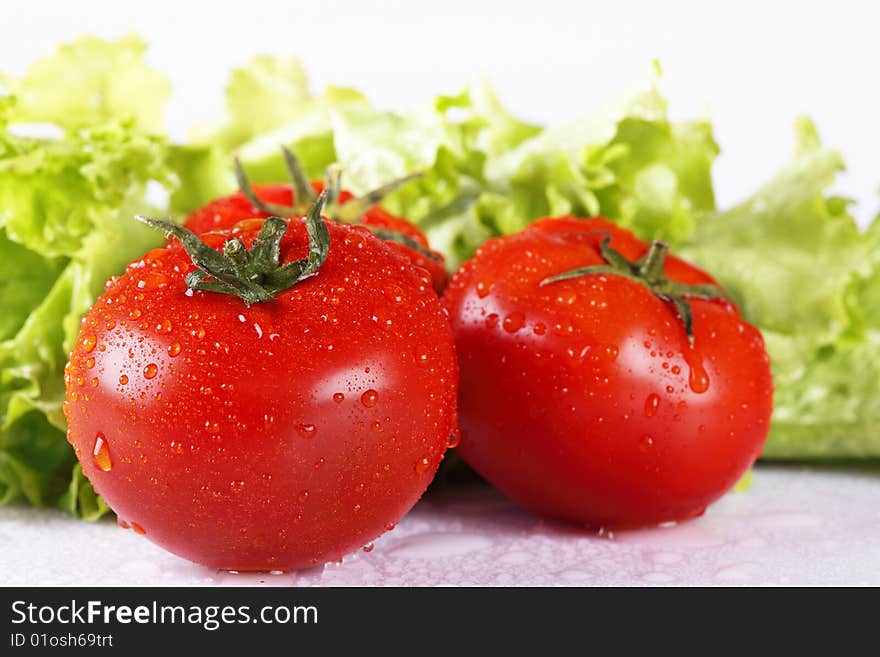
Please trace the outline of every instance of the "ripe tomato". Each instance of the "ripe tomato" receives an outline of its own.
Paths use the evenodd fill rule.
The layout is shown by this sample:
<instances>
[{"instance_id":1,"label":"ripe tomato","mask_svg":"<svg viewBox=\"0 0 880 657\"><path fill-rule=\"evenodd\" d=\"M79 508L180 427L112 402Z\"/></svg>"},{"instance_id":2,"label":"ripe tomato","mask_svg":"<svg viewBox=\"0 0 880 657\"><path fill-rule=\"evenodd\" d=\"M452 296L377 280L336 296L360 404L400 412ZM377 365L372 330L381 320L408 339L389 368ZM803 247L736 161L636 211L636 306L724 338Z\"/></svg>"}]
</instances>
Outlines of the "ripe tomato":
<instances>
[{"instance_id":1,"label":"ripe tomato","mask_svg":"<svg viewBox=\"0 0 880 657\"><path fill-rule=\"evenodd\" d=\"M240 221L255 217L266 218L274 214L282 217L299 216L313 201L312 195L321 193L325 187L325 181L307 181L297 160L289 151L284 150L293 184L249 185L241 166L236 165L241 190L229 196L216 199L189 214L184 223L185 227L198 234L213 230L230 228ZM371 229L392 248L404 255L415 265L426 269L431 276L433 286L439 295L448 283L449 277L442 254L431 250L425 234L408 220L391 214L378 205L382 197L409 181L411 176L390 183L359 198L347 190L339 190L334 204L324 212L330 218L350 222L354 221ZM300 187L300 195L295 192L298 183Z\"/></svg>"},{"instance_id":2,"label":"ripe tomato","mask_svg":"<svg viewBox=\"0 0 880 657\"><path fill-rule=\"evenodd\" d=\"M428 277L364 228L320 220L316 213L314 226L325 226L330 249L321 265L321 250L303 221L267 220L281 241L273 263L288 263L288 269L263 266L272 249L263 220L247 220L235 228L201 236L211 247L196 260L217 270L218 251L243 263L242 247L250 247L251 281L279 288L273 299L248 306L234 295L202 290L224 285L196 271L190 257L177 240L130 264L123 276L109 280L105 292L85 317L68 365L65 409L71 441L89 480L126 525L174 553L212 567L242 570L296 569L339 558L391 528L425 491L454 432L457 371L451 330ZM285 290L283 277L304 263L293 286Z\"/></svg>"},{"instance_id":3,"label":"ripe tomato","mask_svg":"<svg viewBox=\"0 0 880 657\"><path fill-rule=\"evenodd\" d=\"M604 219L543 218L516 235L490 240L455 274L444 296L455 334L461 374L459 416L462 433L459 455L516 503L538 514L597 527L650 525L696 516L735 484L757 457L769 428L773 383L761 334L744 321L707 274L665 252L663 243L654 243L649 262L632 263L648 253L648 245ZM562 276L558 275L583 267L594 268ZM687 334L692 312L692 345Z\"/></svg>"}]
</instances>

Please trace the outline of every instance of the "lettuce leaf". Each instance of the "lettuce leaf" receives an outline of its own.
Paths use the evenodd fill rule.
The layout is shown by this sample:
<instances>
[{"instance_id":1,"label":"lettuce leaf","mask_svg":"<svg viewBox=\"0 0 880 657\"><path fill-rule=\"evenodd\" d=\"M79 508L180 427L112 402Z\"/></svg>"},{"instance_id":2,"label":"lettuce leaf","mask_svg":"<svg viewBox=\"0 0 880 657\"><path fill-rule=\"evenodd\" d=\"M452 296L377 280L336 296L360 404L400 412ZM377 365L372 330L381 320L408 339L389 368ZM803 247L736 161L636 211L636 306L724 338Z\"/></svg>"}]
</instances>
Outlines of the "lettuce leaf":
<instances>
[{"instance_id":1,"label":"lettuce leaf","mask_svg":"<svg viewBox=\"0 0 880 657\"><path fill-rule=\"evenodd\" d=\"M22 498L35 505L62 507L91 520L108 511L82 476L66 437L61 405L64 394L63 369L82 317L111 275L120 273L128 262L162 241L160 236L131 219L134 212L147 210L146 195L150 181L172 186L164 138L143 131L156 126L162 111L164 80L146 68L141 59L143 44L131 38L112 43L88 38L61 48L55 57L40 61L20 81L4 77L4 86L23 96L0 96L0 305L4 310L0 325L0 504ZM55 135L36 137L21 122L52 121Z\"/></svg>"},{"instance_id":2,"label":"lettuce leaf","mask_svg":"<svg viewBox=\"0 0 880 657\"><path fill-rule=\"evenodd\" d=\"M847 458L880 456L880 229L876 223L865 233L860 232L849 210L850 201L826 193L844 164L836 151L822 146L812 122L803 118L796 123L797 145L789 164L749 200L725 212L714 214L699 225L681 254L708 269L735 298L745 317L761 329L770 354L776 390L770 435L764 451L764 458Z\"/></svg>"}]
</instances>

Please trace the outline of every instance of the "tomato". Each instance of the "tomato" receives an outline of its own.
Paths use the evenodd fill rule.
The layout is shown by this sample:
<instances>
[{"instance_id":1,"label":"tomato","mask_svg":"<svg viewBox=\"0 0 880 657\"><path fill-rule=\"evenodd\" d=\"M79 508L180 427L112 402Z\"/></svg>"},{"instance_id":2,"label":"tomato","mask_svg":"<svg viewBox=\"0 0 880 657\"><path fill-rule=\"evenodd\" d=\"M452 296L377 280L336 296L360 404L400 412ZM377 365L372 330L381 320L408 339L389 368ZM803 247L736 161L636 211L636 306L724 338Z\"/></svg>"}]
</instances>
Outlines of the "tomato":
<instances>
[{"instance_id":1,"label":"tomato","mask_svg":"<svg viewBox=\"0 0 880 657\"><path fill-rule=\"evenodd\" d=\"M106 290L84 318L67 367L65 411L71 441L88 478L125 525L179 556L213 567L240 570L288 570L336 560L393 527L427 488L456 427L457 366L450 327L428 276L364 228L313 218L314 230L303 221L249 219L230 230L206 233L197 262L221 271L220 252L251 267L247 281L200 274L178 239L130 264L123 276L109 280ZM330 252L317 247L313 232L325 225ZM248 286L255 280L273 298L263 299ZM284 233L274 257L268 245L277 233ZM235 284L241 295L209 291ZM178 229L175 235L199 242Z\"/></svg>"},{"instance_id":2,"label":"tomato","mask_svg":"<svg viewBox=\"0 0 880 657\"><path fill-rule=\"evenodd\" d=\"M254 217L265 218L272 215L286 217L299 215L297 206L305 203L304 211L312 201L311 195L321 193L326 185L324 181L306 181L298 161L286 149L284 153L291 171L292 184L250 185L239 165L237 171L241 190L234 194L216 199L189 214L184 223L187 228L198 234L213 230L230 228L240 221ZM358 223L369 228L394 249L404 255L414 264L427 270L431 276L434 288L439 295L448 283L449 277L442 254L431 250L426 235L409 221L388 212L377 204L382 197L409 181L411 176L390 183L382 188L358 197L344 189L338 191L336 203L325 212L330 218ZM297 181L301 186L299 200L295 189Z\"/></svg>"},{"instance_id":3,"label":"tomato","mask_svg":"<svg viewBox=\"0 0 880 657\"><path fill-rule=\"evenodd\" d=\"M539 220L520 233L488 241L454 275L444 297L454 331L460 366L459 420L462 433L458 454L514 502L538 514L595 527L631 527L657 524L696 516L734 485L756 459L769 429L773 386L762 335L746 322L707 273L673 256L665 257L665 245L658 242L651 246L649 262L635 262L649 252L649 246L606 220L564 217Z\"/></svg>"}]
</instances>

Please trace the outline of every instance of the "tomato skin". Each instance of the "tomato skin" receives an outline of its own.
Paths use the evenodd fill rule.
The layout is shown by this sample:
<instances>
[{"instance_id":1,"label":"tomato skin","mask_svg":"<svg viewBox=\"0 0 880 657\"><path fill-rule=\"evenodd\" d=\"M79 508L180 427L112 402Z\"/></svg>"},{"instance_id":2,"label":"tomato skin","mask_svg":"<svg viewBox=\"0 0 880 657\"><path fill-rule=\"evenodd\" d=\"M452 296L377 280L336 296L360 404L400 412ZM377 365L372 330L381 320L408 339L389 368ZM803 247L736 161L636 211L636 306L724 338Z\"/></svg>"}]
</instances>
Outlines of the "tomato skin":
<instances>
[{"instance_id":1,"label":"tomato skin","mask_svg":"<svg viewBox=\"0 0 880 657\"><path fill-rule=\"evenodd\" d=\"M244 570L293 570L340 558L389 529L413 506L431 481L456 425L457 368L451 330L428 277L363 228L328 222L331 252L319 272L266 303L247 307L237 297L209 292L189 292L183 276L194 267L178 242L149 253L114 280L85 317L68 364L65 408L69 435L87 477L121 519L173 553L211 567ZM282 243L282 263L304 257L308 251L304 223L293 221ZM233 233L250 246L262 221L250 220L239 230L205 234L202 238L217 249Z\"/></svg>"},{"instance_id":2,"label":"tomato skin","mask_svg":"<svg viewBox=\"0 0 880 657\"><path fill-rule=\"evenodd\" d=\"M641 285L618 275L584 276L540 286L542 279L582 266L605 264L597 249L603 233L611 234L611 246L632 260L645 254L648 245L606 220L564 218L539 220L517 235L490 240L455 274L443 298L455 333L460 366L459 419L463 435L457 453L513 501L536 514L595 527L638 527L695 517L733 486L758 456L768 431L773 389L768 359L761 334L742 319L733 304L692 299L695 341L692 348L674 308ZM664 264L667 275L681 282L715 284L709 275L670 255Z\"/></svg>"},{"instance_id":3,"label":"tomato skin","mask_svg":"<svg viewBox=\"0 0 880 657\"><path fill-rule=\"evenodd\" d=\"M391 214L378 205L368 210L359 222L363 225L396 231L412 239L423 248L431 253L433 258L405 245L388 241L389 246L409 258L413 264L427 270L431 276L433 286L439 295L450 281L442 254L431 250L425 234L408 220ZM255 206L240 192L217 199L190 213L183 225L197 234L217 230L229 229L242 220L255 217L264 218L270 216ZM292 207L295 200L292 186L284 184L254 185L253 190L257 197L266 203ZM343 204L355 196L346 189L339 192L339 202ZM323 181L312 181L311 185L316 192L320 193L324 186Z\"/></svg>"}]
</instances>

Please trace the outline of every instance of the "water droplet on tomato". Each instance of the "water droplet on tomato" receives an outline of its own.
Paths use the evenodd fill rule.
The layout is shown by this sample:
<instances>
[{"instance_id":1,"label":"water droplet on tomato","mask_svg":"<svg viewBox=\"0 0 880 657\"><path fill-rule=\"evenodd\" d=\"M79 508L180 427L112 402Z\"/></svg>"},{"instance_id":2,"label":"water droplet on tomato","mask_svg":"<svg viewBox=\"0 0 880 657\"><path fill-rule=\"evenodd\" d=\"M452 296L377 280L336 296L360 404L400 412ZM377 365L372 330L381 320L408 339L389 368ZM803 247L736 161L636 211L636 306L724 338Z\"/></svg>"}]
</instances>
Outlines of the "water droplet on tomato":
<instances>
[{"instance_id":1,"label":"water droplet on tomato","mask_svg":"<svg viewBox=\"0 0 880 657\"><path fill-rule=\"evenodd\" d=\"M704 393L708 390L710 383L708 375L703 365L700 356L693 351L693 348L685 351L685 359L689 367L689 375L688 379L691 390L695 393L699 394Z\"/></svg>"},{"instance_id":2,"label":"water droplet on tomato","mask_svg":"<svg viewBox=\"0 0 880 657\"><path fill-rule=\"evenodd\" d=\"M477 282L475 286L477 294L479 298L484 298L490 293L491 284L481 280Z\"/></svg>"},{"instance_id":3,"label":"water droplet on tomato","mask_svg":"<svg viewBox=\"0 0 880 657\"><path fill-rule=\"evenodd\" d=\"M457 428L451 433L447 443L447 448L452 449L456 448L461 442L461 430Z\"/></svg>"},{"instance_id":4,"label":"water droplet on tomato","mask_svg":"<svg viewBox=\"0 0 880 657\"><path fill-rule=\"evenodd\" d=\"M343 402L345 397L343 393L341 392L336 392L338 393L334 393L332 398L334 402L339 403Z\"/></svg>"},{"instance_id":5,"label":"water droplet on tomato","mask_svg":"<svg viewBox=\"0 0 880 657\"><path fill-rule=\"evenodd\" d=\"M129 311L128 315L130 319L136 319L140 318L141 314L142 314L140 310L136 308Z\"/></svg>"},{"instance_id":6,"label":"water droplet on tomato","mask_svg":"<svg viewBox=\"0 0 880 657\"><path fill-rule=\"evenodd\" d=\"M490 329L494 329L498 325L499 317L497 313L492 313L485 317L485 324L486 328Z\"/></svg>"},{"instance_id":7,"label":"water droplet on tomato","mask_svg":"<svg viewBox=\"0 0 880 657\"><path fill-rule=\"evenodd\" d=\"M170 357L175 357L180 354L181 350L181 345L175 342L171 344L167 347L167 351Z\"/></svg>"},{"instance_id":8,"label":"water droplet on tomato","mask_svg":"<svg viewBox=\"0 0 880 657\"><path fill-rule=\"evenodd\" d=\"M373 551L374 547L375 546L371 543L367 544L362 549L365 553L369 553Z\"/></svg>"},{"instance_id":9,"label":"water droplet on tomato","mask_svg":"<svg viewBox=\"0 0 880 657\"><path fill-rule=\"evenodd\" d=\"M95 365L95 358L91 357L89 357L86 361L86 365L87 369L93 369Z\"/></svg>"},{"instance_id":10,"label":"water droplet on tomato","mask_svg":"<svg viewBox=\"0 0 880 657\"><path fill-rule=\"evenodd\" d=\"M297 430L300 435L305 438L313 438L316 434L316 425L311 423L302 423L297 426Z\"/></svg>"},{"instance_id":11,"label":"water droplet on tomato","mask_svg":"<svg viewBox=\"0 0 880 657\"><path fill-rule=\"evenodd\" d=\"M654 445L654 441L652 437L648 435L644 435L641 439L639 443L639 448L642 453L650 452Z\"/></svg>"},{"instance_id":12,"label":"water droplet on tomato","mask_svg":"<svg viewBox=\"0 0 880 657\"><path fill-rule=\"evenodd\" d=\"M101 431L96 434L95 444L93 450L93 459L95 463L102 471L107 472L112 469L112 463L109 450L109 447L105 436Z\"/></svg>"},{"instance_id":13,"label":"water droplet on tomato","mask_svg":"<svg viewBox=\"0 0 880 657\"><path fill-rule=\"evenodd\" d=\"M117 517L117 525L122 529L128 530L130 527L129 523L122 519Z\"/></svg>"},{"instance_id":14,"label":"water droplet on tomato","mask_svg":"<svg viewBox=\"0 0 880 657\"><path fill-rule=\"evenodd\" d=\"M156 271L151 271L141 280L137 284L138 289L149 290L167 286L170 282L170 277L166 274Z\"/></svg>"},{"instance_id":15,"label":"water droplet on tomato","mask_svg":"<svg viewBox=\"0 0 880 657\"><path fill-rule=\"evenodd\" d=\"M131 529L137 534L140 535L145 535L146 531L139 524L135 522L130 522L129 524Z\"/></svg>"},{"instance_id":16,"label":"water droplet on tomato","mask_svg":"<svg viewBox=\"0 0 880 657\"><path fill-rule=\"evenodd\" d=\"M158 366L154 363L150 363L143 369L143 374L146 379L153 379L157 375L158 371Z\"/></svg>"},{"instance_id":17,"label":"water droplet on tomato","mask_svg":"<svg viewBox=\"0 0 880 657\"><path fill-rule=\"evenodd\" d=\"M95 334L88 334L82 337L82 347L85 352L89 353L93 351L96 345L97 341Z\"/></svg>"},{"instance_id":18,"label":"water droplet on tomato","mask_svg":"<svg viewBox=\"0 0 880 657\"><path fill-rule=\"evenodd\" d=\"M202 327L198 327L191 330L191 335L197 339L203 339L205 336L205 331Z\"/></svg>"},{"instance_id":19,"label":"water droplet on tomato","mask_svg":"<svg viewBox=\"0 0 880 657\"><path fill-rule=\"evenodd\" d=\"M170 320L165 319L159 323L156 328L158 332L167 334L172 331L173 326Z\"/></svg>"},{"instance_id":20,"label":"water droplet on tomato","mask_svg":"<svg viewBox=\"0 0 880 657\"><path fill-rule=\"evenodd\" d=\"M535 335L544 335L546 332L546 325L540 322L534 324L533 331Z\"/></svg>"},{"instance_id":21,"label":"water droplet on tomato","mask_svg":"<svg viewBox=\"0 0 880 657\"><path fill-rule=\"evenodd\" d=\"M655 393L651 393L645 400L644 412L647 417L651 417L655 415L660 403L660 397Z\"/></svg>"},{"instance_id":22,"label":"water droplet on tomato","mask_svg":"<svg viewBox=\"0 0 880 657\"><path fill-rule=\"evenodd\" d=\"M416 363L423 364L428 361L429 354L429 350L426 346L422 345L418 345L414 351Z\"/></svg>"},{"instance_id":23,"label":"water droplet on tomato","mask_svg":"<svg viewBox=\"0 0 880 657\"><path fill-rule=\"evenodd\" d=\"M395 529L396 525L397 524L393 522L389 522L384 525L384 529L387 531L391 531Z\"/></svg>"},{"instance_id":24,"label":"water droplet on tomato","mask_svg":"<svg viewBox=\"0 0 880 657\"><path fill-rule=\"evenodd\" d=\"M129 381L129 377L124 374L119 377L119 383L122 385L127 385Z\"/></svg>"},{"instance_id":25,"label":"water droplet on tomato","mask_svg":"<svg viewBox=\"0 0 880 657\"><path fill-rule=\"evenodd\" d=\"M430 460L427 455L420 458L416 463L414 467L416 473L421 474L425 473L430 467Z\"/></svg>"},{"instance_id":26,"label":"water droplet on tomato","mask_svg":"<svg viewBox=\"0 0 880 657\"><path fill-rule=\"evenodd\" d=\"M362 394L361 399L361 403L366 407L373 407L377 403L379 396L378 392L373 389L369 389Z\"/></svg>"},{"instance_id":27,"label":"water droplet on tomato","mask_svg":"<svg viewBox=\"0 0 880 657\"><path fill-rule=\"evenodd\" d=\"M309 491L307 490L303 490L299 492L298 497L299 502L304 503L306 502L309 496Z\"/></svg>"},{"instance_id":28,"label":"water droplet on tomato","mask_svg":"<svg viewBox=\"0 0 880 657\"><path fill-rule=\"evenodd\" d=\"M515 333L524 325L524 315L519 312L513 312L505 317L502 324L504 330L510 333Z\"/></svg>"}]
</instances>

